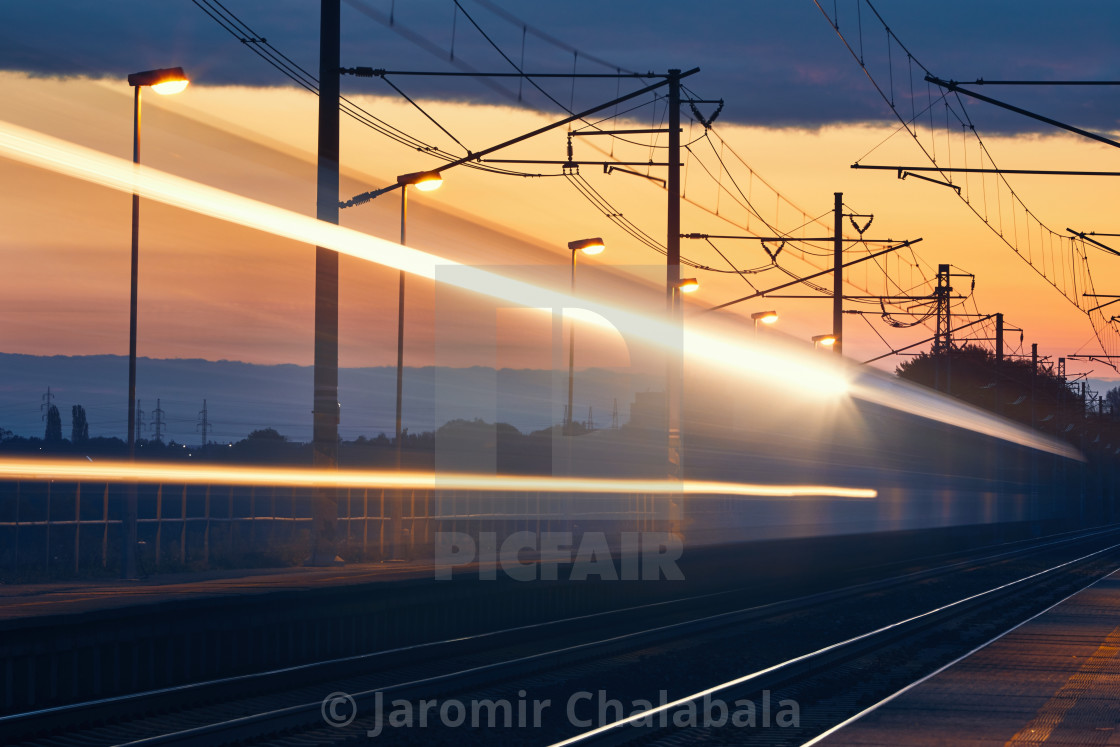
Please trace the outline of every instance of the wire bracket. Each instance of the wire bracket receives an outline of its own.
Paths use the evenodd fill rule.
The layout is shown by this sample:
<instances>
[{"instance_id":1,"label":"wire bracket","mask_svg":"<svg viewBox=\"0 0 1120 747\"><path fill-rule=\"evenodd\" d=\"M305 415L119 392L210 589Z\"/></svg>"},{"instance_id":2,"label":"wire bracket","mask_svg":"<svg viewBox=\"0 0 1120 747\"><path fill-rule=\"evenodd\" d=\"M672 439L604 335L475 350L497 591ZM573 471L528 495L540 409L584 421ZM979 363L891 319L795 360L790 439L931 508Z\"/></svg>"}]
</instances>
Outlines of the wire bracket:
<instances>
[{"instance_id":1,"label":"wire bracket","mask_svg":"<svg viewBox=\"0 0 1120 747\"><path fill-rule=\"evenodd\" d=\"M719 99L718 101L710 100L688 99L689 105L694 117L702 124L705 130L709 130L721 112L724 105L724 99ZM718 103L717 107L709 118L706 118L701 115L696 105L698 103Z\"/></svg>"}]
</instances>

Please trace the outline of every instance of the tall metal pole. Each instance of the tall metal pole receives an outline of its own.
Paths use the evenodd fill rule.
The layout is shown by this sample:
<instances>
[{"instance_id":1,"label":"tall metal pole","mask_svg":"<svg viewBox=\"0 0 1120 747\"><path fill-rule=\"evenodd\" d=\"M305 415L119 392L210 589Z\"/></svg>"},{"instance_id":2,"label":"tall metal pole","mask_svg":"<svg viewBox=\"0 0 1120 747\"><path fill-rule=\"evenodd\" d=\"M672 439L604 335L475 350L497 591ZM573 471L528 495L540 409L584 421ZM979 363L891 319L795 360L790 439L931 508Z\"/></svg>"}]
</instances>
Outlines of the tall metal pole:
<instances>
[{"instance_id":1,"label":"tall metal pole","mask_svg":"<svg viewBox=\"0 0 1120 747\"><path fill-rule=\"evenodd\" d=\"M134 190L132 197L131 248L130 297L127 440L129 460L135 461L136 379L138 283L139 201L139 195ZM136 483L130 483L125 490L124 520L122 524L122 555L121 578L134 579L138 578L136 552L138 540L138 499ZM141 85L134 85L134 125L133 164L138 166L140 157L141 117Z\"/></svg>"},{"instance_id":2,"label":"tall metal pole","mask_svg":"<svg viewBox=\"0 0 1120 747\"><path fill-rule=\"evenodd\" d=\"M833 302L833 335L835 339L833 349L836 354L841 355L843 347L843 239L842 231L843 207L843 196L842 192L835 192L834 197L834 253Z\"/></svg>"},{"instance_id":3,"label":"tall metal pole","mask_svg":"<svg viewBox=\"0 0 1120 747\"><path fill-rule=\"evenodd\" d=\"M1000 398L1001 396L1000 379L1004 355L1004 318L1002 313L996 313L996 358L995 375L994 398L994 410L997 414L1001 414L1002 406Z\"/></svg>"},{"instance_id":4,"label":"tall metal pole","mask_svg":"<svg viewBox=\"0 0 1120 747\"><path fill-rule=\"evenodd\" d=\"M569 330L569 365L567 415L565 421L565 431L567 435L572 436L574 418L573 411L574 376L574 338L575 326L574 318ZM575 293L575 278L578 250L574 248L571 252L572 257L571 268L571 283L570 294L574 299Z\"/></svg>"},{"instance_id":5,"label":"tall metal pole","mask_svg":"<svg viewBox=\"0 0 1120 747\"><path fill-rule=\"evenodd\" d=\"M323 247L316 247L313 427L313 465L324 470L337 469L339 409L338 392L338 253ZM321 0L318 132L317 219L338 224L339 166L340 23L340 0ZM333 565L343 562L336 554L337 518L337 498L335 489L321 487L315 489L311 555L305 564L314 566Z\"/></svg>"},{"instance_id":6,"label":"tall metal pole","mask_svg":"<svg viewBox=\"0 0 1120 747\"><path fill-rule=\"evenodd\" d=\"M1035 404L1036 398L1036 381L1038 373L1038 347L1037 343L1032 343L1032 355L1031 398L1031 425L1033 428L1035 424L1036 410Z\"/></svg>"},{"instance_id":7,"label":"tall metal pole","mask_svg":"<svg viewBox=\"0 0 1120 747\"><path fill-rule=\"evenodd\" d=\"M683 313L679 300L680 263L680 103L681 73L680 69L669 69L668 74L668 127L669 133L667 193L667 302L672 321L676 324L681 324ZM683 369L683 350L670 353L667 386L668 479L676 480L683 479L681 456L681 412ZM683 347L683 333L680 341Z\"/></svg>"},{"instance_id":8,"label":"tall metal pole","mask_svg":"<svg viewBox=\"0 0 1120 747\"><path fill-rule=\"evenodd\" d=\"M402 269L399 274L398 300L396 394L395 431L395 467L397 471L401 470L403 443L402 437L403 381L404 322L405 304L405 273ZM403 512L404 490L396 490L391 493L389 508L389 524L391 541L389 560L401 560L401 540ZM401 203L401 219L400 242L402 246L406 246L407 206L408 184L402 186Z\"/></svg>"},{"instance_id":9,"label":"tall metal pole","mask_svg":"<svg viewBox=\"0 0 1120 747\"><path fill-rule=\"evenodd\" d=\"M403 349L405 301L405 272L401 270L399 276L398 304L397 347L396 402L395 433L397 446L396 465L399 470L401 459L402 412L403 378ZM404 185L402 189L401 202L401 217L400 244L406 247L407 201L408 186Z\"/></svg>"},{"instance_id":10,"label":"tall metal pole","mask_svg":"<svg viewBox=\"0 0 1120 747\"><path fill-rule=\"evenodd\" d=\"M996 313L996 357L997 363L1002 363L1004 355L1004 319L1002 313Z\"/></svg>"},{"instance_id":11,"label":"tall metal pole","mask_svg":"<svg viewBox=\"0 0 1120 747\"><path fill-rule=\"evenodd\" d=\"M667 191L668 200L667 213L667 302L671 311L674 311L674 300L680 279L680 132L680 69L670 69L668 73L668 119L669 141Z\"/></svg>"}]
</instances>

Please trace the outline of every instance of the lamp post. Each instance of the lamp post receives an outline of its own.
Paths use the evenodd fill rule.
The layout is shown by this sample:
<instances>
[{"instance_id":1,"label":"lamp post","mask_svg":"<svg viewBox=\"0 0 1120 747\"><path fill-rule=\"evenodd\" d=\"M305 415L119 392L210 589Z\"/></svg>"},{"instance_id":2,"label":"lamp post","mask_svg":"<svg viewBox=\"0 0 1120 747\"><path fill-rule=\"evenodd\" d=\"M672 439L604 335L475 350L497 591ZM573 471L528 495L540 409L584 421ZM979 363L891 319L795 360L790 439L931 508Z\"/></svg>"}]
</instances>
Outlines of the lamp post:
<instances>
[{"instance_id":1,"label":"lamp post","mask_svg":"<svg viewBox=\"0 0 1120 747\"><path fill-rule=\"evenodd\" d=\"M683 325L683 305L681 297L684 294L689 294L698 290L700 285L698 279L694 278L684 278L676 282L672 289L672 319L680 321Z\"/></svg>"},{"instance_id":2,"label":"lamp post","mask_svg":"<svg viewBox=\"0 0 1120 747\"><path fill-rule=\"evenodd\" d=\"M401 269L399 276L396 377L395 430L395 464L397 471L401 469L402 457L403 356L404 346L404 326L406 273ZM413 186L422 191L434 191L442 185L442 176L436 171L421 171L398 176L397 183L401 189L400 244L405 247L407 240L407 204L408 187ZM400 544L403 492L396 496L391 505L392 560L400 559Z\"/></svg>"},{"instance_id":3,"label":"lamp post","mask_svg":"<svg viewBox=\"0 0 1120 747\"><path fill-rule=\"evenodd\" d=\"M828 334L816 335L811 338L815 348L820 347L831 348L836 344L838 340L835 334L830 333Z\"/></svg>"},{"instance_id":4,"label":"lamp post","mask_svg":"<svg viewBox=\"0 0 1120 747\"><path fill-rule=\"evenodd\" d=\"M132 197L130 297L127 442L130 461L135 459L135 439L137 315L138 281L139 211L139 195L134 191ZM128 75L128 84L134 88L134 118L133 162L138 165L140 161L141 108L141 89L145 86L162 95L179 93L187 87L189 81L181 67L145 71ZM123 524L122 561L121 575L124 579L137 578L136 550L137 540L137 490L135 484L131 484L126 491L125 515Z\"/></svg>"},{"instance_id":5,"label":"lamp post","mask_svg":"<svg viewBox=\"0 0 1120 747\"><path fill-rule=\"evenodd\" d=\"M405 286L406 274L402 269L399 274L397 346L396 405L395 430L397 442L397 467L400 468L401 454L403 373L403 352L405 297ZM434 191L442 185L442 178L438 172L426 171L397 176L397 182L401 187L400 245L406 246L407 206L408 187L413 186L422 191Z\"/></svg>"},{"instance_id":6,"label":"lamp post","mask_svg":"<svg viewBox=\"0 0 1120 747\"><path fill-rule=\"evenodd\" d=\"M596 237L569 242L568 247L571 253L571 295L575 296L575 280L578 254L581 252L588 255L595 255L604 251L605 245L602 238ZM574 353L575 326L573 322L569 331L569 366L567 415L564 428L566 435L573 435Z\"/></svg>"},{"instance_id":7,"label":"lamp post","mask_svg":"<svg viewBox=\"0 0 1120 747\"><path fill-rule=\"evenodd\" d=\"M759 322L769 325L776 323L779 318L777 311L762 311L750 314L753 324L753 331L757 334Z\"/></svg>"}]
</instances>

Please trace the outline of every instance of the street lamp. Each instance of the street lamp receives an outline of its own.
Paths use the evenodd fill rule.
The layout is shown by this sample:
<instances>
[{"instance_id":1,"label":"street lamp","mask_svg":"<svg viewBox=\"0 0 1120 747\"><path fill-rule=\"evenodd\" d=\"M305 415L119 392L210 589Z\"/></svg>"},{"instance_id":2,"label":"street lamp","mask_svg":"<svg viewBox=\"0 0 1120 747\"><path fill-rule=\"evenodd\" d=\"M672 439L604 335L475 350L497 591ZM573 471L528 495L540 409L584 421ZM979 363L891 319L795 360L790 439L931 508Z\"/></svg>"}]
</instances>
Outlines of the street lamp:
<instances>
[{"instance_id":1,"label":"street lamp","mask_svg":"<svg viewBox=\"0 0 1120 747\"><path fill-rule=\"evenodd\" d=\"M692 293L699 289L699 281L695 278L686 278L679 281L676 286L681 293Z\"/></svg>"},{"instance_id":2,"label":"street lamp","mask_svg":"<svg viewBox=\"0 0 1120 747\"><path fill-rule=\"evenodd\" d=\"M779 317L778 313L775 311L762 311L750 314L753 324L753 330L757 333L759 323L767 324L768 325L776 323Z\"/></svg>"},{"instance_id":3,"label":"street lamp","mask_svg":"<svg viewBox=\"0 0 1120 747\"><path fill-rule=\"evenodd\" d=\"M819 346L830 348L836 344L837 340L837 336L834 334L829 333L829 334L816 335L811 338L815 348Z\"/></svg>"},{"instance_id":4,"label":"street lamp","mask_svg":"<svg viewBox=\"0 0 1120 747\"><path fill-rule=\"evenodd\" d=\"M397 177L397 182L405 191L408 186L415 186L422 191L433 191L439 188L442 184L442 177L440 173L435 171L423 171L421 172L415 172L403 175Z\"/></svg>"},{"instance_id":5,"label":"street lamp","mask_svg":"<svg viewBox=\"0 0 1120 747\"><path fill-rule=\"evenodd\" d=\"M130 308L127 437L130 461L135 459L136 356L137 326L139 212L139 195L134 191L132 197ZM127 79L130 86L134 87L134 120L133 163L139 165L140 157L141 109L141 89L147 86L157 93L165 95L179 93L187 87L189 81L181 67L173 67L130 74ZM136 487L133 483L126 492L125 520L123 525L124 539L122 550L122 577L129 579L137 578L136 557L137 531L137 496Z\"/></svg>"},{"instance_id":6,"label":"street lamp","mask_svg":"<svg viewBox=\"0 0 1120 747\"><path fill-rule=\"evenodd\" d=\"M399 274L397 346L396 408L395 429L397 445L397 466L399 470L401 458L403 372L403 348L406 274L402 269ZM401 206L400 245L406 246L407 206L408 186L413 186L422 191L434 191L442 185L442 177L438 172L424 171L397 176L397 182L401 187Z\"/></svg>"},{"instance_id":7,"label":"street lamp","mask_svg":"<svg viewBox=\"0 0 1120 747\"><path fill-rule=\"evenodd\" d=\"M401 469L402 455L403 356L404 340L405 287L406 273L402 269L399 273L397 347L396 396L395 429L396 447L395 460L397 469ZM442 185L442 176L436 171L422 171L397 176L397 184L401 186L401 204L400 245L406 246L407 206L408 187L413 186L422 191L434 191ZM393 559L399 559L400 524L402 509L403 494L394 500L391 508L393 523L392 533L393 547Z\"/></svg>"},{"instance_id":8,"label":"street lamp","mask_svg":"<svg viewBox=\"0 0 1120 747\"><path fill-rule=\"evenodd\" d=\"M596 237L569 242L568 247L571 252L571 296L575 296L575 278L578 254L596 255L604 251L605 245L602 238ZM565 429L568 435L572 435L573 425L574 355L574 336L575 326L573 322L569 331L569 366L567 419L565 425Z\"/></svg>"}]
</instances>

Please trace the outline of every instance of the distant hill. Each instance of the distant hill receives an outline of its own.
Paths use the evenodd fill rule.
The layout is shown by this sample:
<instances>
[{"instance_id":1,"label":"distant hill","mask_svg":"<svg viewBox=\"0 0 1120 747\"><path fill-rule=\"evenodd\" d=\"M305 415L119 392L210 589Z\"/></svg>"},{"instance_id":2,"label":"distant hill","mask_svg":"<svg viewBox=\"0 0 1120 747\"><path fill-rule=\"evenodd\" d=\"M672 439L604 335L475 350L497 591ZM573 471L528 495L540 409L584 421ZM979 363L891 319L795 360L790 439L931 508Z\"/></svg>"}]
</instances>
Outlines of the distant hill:
<instances>
[{"instance_id":1,"label":"distant hill","mask_svg":"<svg viewBox=\"0 0 1120 747\"><path fill-rule=\"evenodd\" d=\"M163 440L196 445L202 439L198 425L205 398L214 442L237 441L258 428L273 428L293 441L311 440L312 367L288 364L261 365L225 360L140 358L137 363L137 391L143 416L142 438L151 438L157 399L163 412ZM509 423L525 433L561 422L566 401L566 371L554 377L552 371L511 369L426 367L404 369L403 425L412 432L435 430L435 426L457 418ZM111 355L79 356L36 356L0 353L0 427L21 436L43 436L46 388L61 411L64 437L69 437L72 404L84 406L91 436L125 436L127 405L127 357ZM341 435L345 440L394 433L396 367L340 368ZM612 407L617 398L620 424L626 422L634 393L661 387L653 377L636 376L600 369L576 372L575 419L585 421L590 404L596 426L610 426Z\"/></svg>"}]
</instances>

